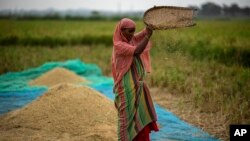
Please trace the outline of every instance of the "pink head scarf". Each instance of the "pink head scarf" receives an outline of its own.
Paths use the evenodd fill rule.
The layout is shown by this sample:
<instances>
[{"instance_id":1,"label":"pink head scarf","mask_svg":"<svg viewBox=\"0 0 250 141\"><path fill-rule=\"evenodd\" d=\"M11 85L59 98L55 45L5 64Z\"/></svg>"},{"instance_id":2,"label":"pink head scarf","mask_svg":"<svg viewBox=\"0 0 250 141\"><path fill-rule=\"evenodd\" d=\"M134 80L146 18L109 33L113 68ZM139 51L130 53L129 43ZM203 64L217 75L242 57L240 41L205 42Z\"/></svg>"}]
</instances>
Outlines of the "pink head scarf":
<instances>
[{"instance_id":1,"label":"pink head scarf","mask_svg":"<svg viewBox=\"0 0 250 141\"><path fill-rule=\"evenodd\" d=\"M117 24L115 32L113 38L113 43L118 43L119 41L123 41L128 42L126 38L122 35L121 30L121 29L126 28L135 28L136 25L135 22L130 19L126 18L124 18L118 23L120 24Z\"/></svg>"},{"instance_id":2,"label":"pink head scarf","mask_svg":"<svg viewBox=\"0 0 250 141\"><path fill-rule=\"evenodd\" d=\"M112 72L115 84L115 85L121 80L124 75L129 69L132 63L134 55L134 50L135 52L136 47L139 43L147 34L147 33L146 29L145 29L138 33L134 35L134 36L130 42L122 35L121 29L124 28L135 28L136 25L135 22L130 19L126 18L124 18L117 24L113 37L113 43L112 64ZM147 72L150 72L151 70L150 58L149 51L151 47L151 43L149 42L146 48L140 56L141 59L144 65L144 67Z\"/></svg>"}]
</instances>

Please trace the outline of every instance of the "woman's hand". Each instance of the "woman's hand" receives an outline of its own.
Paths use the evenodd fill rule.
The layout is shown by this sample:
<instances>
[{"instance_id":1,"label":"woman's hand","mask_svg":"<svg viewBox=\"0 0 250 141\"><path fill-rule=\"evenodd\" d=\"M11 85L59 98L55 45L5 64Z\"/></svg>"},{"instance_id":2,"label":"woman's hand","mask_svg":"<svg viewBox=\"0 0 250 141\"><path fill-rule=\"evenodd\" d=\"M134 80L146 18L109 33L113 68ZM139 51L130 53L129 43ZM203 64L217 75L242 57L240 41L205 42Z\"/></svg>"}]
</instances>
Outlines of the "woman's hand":
<instances>
[{"instance_id":1,"label":"woman's hand","mask_svg":"<svg viewBox=\"0 0 250 141\"><path fill-rule=\"evenodd\" d=\"M153 33L153 29L152 26L148 25L147 24L146 28L148 35L146 36L151 37L152 33Z\"/></svg>"}]
</instances>

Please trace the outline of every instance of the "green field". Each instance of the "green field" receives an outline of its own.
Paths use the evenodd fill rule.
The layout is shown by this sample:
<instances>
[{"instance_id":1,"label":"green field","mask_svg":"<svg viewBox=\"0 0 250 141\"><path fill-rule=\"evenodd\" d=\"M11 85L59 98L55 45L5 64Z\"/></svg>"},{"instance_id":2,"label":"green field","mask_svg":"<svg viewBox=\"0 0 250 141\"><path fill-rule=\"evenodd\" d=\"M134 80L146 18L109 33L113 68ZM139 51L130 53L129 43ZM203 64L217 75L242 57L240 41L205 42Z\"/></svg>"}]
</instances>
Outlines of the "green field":
<instances>
[{"instance_id":1,"label":"green field","mask_svg":"<svg viewBox=\"0 0 250 141\"><path fill-rule=\"evenodd\" d=\"M159 31L155 31L152 37L153 47L151 52L152 58L153 71L148 78L149 82L152 87L167 88L170 93L182 96L191 101L195 108L207 113L219 112L226 118L226 125L233 124L250 124L250 31L250 20L229 21L197 21L197 26L190 28L184 28L176 30ZM12 71L19 71L38 66L49 61L61 61L78 58L88 63L94 63L100 66L106 76L110 76L111 68L110 62L112 50L112 35L117 21L87 21L37 20L33 21L25 20L0 20L0 65L0 74ZM137 31L141 30L144 27L142 22L137 21L138 26Z\"/></svg>"}]
</instances>

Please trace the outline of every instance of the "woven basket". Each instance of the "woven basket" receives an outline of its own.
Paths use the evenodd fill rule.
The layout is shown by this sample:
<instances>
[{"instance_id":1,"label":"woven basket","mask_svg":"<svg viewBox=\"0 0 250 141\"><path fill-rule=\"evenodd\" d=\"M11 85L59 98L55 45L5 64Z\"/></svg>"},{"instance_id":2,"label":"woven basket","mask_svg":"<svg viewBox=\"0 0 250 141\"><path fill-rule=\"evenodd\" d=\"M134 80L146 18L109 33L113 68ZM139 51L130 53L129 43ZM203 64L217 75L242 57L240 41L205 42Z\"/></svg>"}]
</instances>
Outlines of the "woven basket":
<instances>
[{"instance_id":1,"label":"woven basket","mask_svg":"<svg viewBox=\"0 0 250 141\"><path fill-rule=\"evenodd\" d=\"M144 13L143 20L146 25L150 25L154 30L161 30L179 28L184 27L188 27L196 25L193 20L194 15L195 13L195 9L185 7L167 6L156 6L154 7L149 9Z\"/></svg>"}]
</instances>

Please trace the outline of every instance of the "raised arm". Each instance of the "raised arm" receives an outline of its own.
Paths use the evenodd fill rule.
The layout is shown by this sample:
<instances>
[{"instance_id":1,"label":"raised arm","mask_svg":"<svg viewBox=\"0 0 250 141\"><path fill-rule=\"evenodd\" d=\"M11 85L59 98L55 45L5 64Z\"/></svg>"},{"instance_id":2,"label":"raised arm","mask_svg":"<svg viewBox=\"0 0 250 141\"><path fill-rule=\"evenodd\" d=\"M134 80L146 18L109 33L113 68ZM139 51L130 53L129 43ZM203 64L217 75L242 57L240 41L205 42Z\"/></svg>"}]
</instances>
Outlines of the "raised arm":
<instances>
[{"instance_id":1,"label":"raised arm","mask_svg":"<svg viewBox=\"0 0 250 141\"><path fill-rule=\"evenodd\" d=\"M152 28L148 26L146 28L147 33L142 40L136 47L135 52L134 50L134 55L139 55L143 52L146 47L151 36L153 32Z\"/></svg>"}]
</instances>

